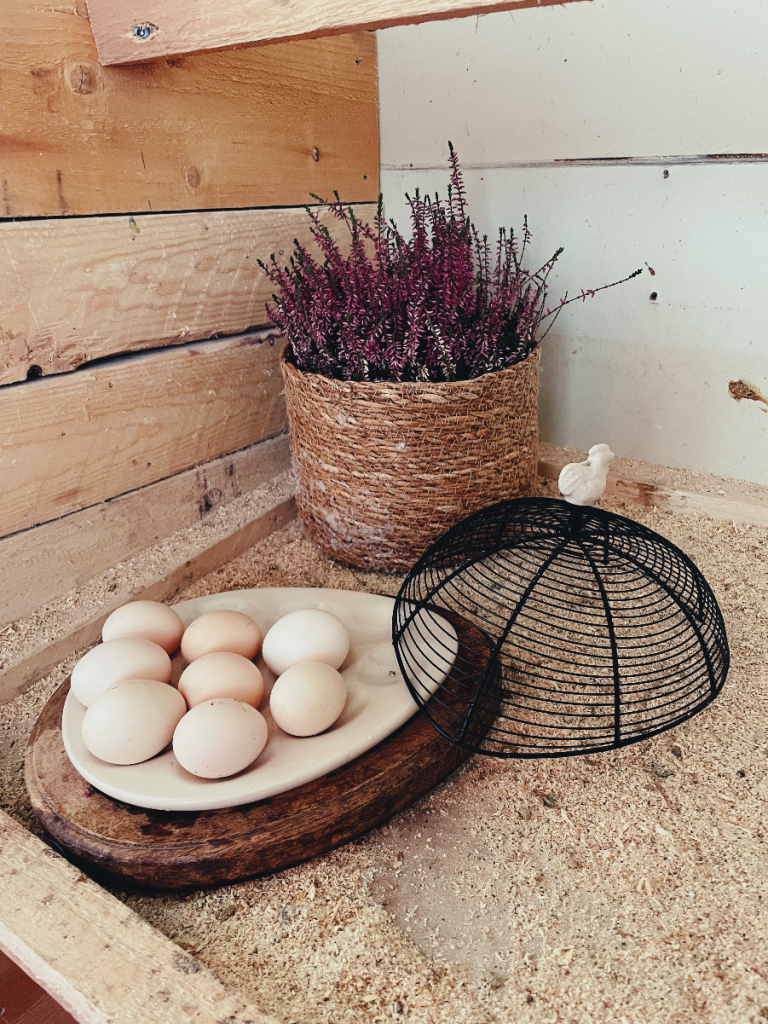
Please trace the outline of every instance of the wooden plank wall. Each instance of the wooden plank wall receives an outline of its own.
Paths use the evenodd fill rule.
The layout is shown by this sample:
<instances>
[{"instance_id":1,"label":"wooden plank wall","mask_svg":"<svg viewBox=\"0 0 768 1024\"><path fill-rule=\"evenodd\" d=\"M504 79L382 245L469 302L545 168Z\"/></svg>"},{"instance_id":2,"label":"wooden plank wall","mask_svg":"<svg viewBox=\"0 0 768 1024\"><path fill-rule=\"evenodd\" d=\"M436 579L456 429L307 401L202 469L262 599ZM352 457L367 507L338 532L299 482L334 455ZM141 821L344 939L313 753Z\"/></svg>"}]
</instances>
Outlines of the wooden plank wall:
<instances>
[{"instance_id":1,"label":"wooden plank wall","mask_svg":"<svg viewBox=\"0 0 768 1024\"><path fill-rule=\"evenodd\" d=\"M53 595L68 593L99 573L158 543L175 531L203 522L217 509L266 483L283 471L290 458L287 433L101 503L53 520L46 524L0 539L0 564L2 568L2 587L0 591L0 628L40 607ZM40 551L45 552L45 573L40 572ZM4 658L0 667L7 667Z\"/></svg>"},{"instance_id":2,"label":"wooden plank wall","mask_svg":"<svg viewBox=\"0 0 768 1024\"><path fill-rule=\"evenodd\" d=\"M206 339L214 333L231 335L266 322L265 306L273 290L257 265L257 258L290 254L291 239L311 242L306 213L302 208L219 210L192 213L14 221L3 223L0 261L0 384L71 370L85 362L128 351ZM357 207L362 217L368 207Z\"/></svg>"},{"instance_id":3,"label":"wooden plank wall","mask_svg":"<svg viewBox=\"0 0 768 1024\"><path fill-rule=\"evenodd\" d=\"M0 185L0 210L5 216L28 217L109 213L302 205L312 192L326 196L335 188L349 201L375 201L378 193L378 143L375 38L364 33L327 40L312 40L262 49L160 61L136 68L100 68L84 1L51 6L38 0L5 0L0 6Z\"/></svg>"},{"instance_id":4,"label":"wooden plank wall","mask_svg":"<svg viewBox=\"0 0 768 1024\"><path fill-rule=\"evenodd\" d=\"M273 335L249 334L107 361L90 369L9 388L0 402L0 431L4 452L2 508L5 532L13 533L144 486L281 432L286 424L278 359L282 344L275 346Z\"/></svg>"},{"instance_id":5,"label":"wooden plank wall","mask_svg":"<svg viewBox=\"0 0 768 1024\"><path fill-rule=\"evenodd\" d=\"M278 360L284 341L267 329L265 302L272 293L256 259L290 254L294 238L310 239L303 204L336 190L366 217L378 195L378 116L375 36L367 33L120 68L100 68L84 3L49 6L37 0L13 0L0 6L0 550L10 585L0 616L7 623L204 515L208 491L232 501L243 487L219 486L227 465L248 487L262 484L290 466L287 443L275 439L287 429Z\"/></svg>"}]
</instances>

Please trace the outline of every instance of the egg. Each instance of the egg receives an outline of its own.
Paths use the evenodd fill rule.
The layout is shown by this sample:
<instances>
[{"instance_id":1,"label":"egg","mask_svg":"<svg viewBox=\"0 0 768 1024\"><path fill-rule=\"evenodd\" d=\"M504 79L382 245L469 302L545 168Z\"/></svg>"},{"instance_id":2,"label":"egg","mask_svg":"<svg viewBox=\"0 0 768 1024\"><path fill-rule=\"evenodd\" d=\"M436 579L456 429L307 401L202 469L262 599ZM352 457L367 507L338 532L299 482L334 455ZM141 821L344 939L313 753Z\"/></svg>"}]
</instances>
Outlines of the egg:
<instances>
[{"instance_id":1,"label":"egg","mask_svg":"<svg viewBox=\"0 0 768 1024\"><path fill-rule=\"evenodd\" d=\"M179 764L192 774L209 779L225 778L246 769L261 753L268 739L268 728L265 718L252 706L230 698L218 698L195 705L180 721L173 736L173 750Z\"/></svg>"},{"instance_id":2,"label":"egg","mask_svg":"<svg viewBox=\"0 0 768 1024\"><path fill-rule=\"evenodd\" d=\"M74 667L71 677L71 689L75 697L87 707L106 689L128 679L153 679L165 684L171 679L171 660L163 648L149 640L136 638L119 638L104 642L87 652Z\"/></svg>"},{"instance_id":3,"label":"egg","mask_svg":"<svg viewBox=\"0 0 768 1024\"><path fill-rule=\"evenodd\" d=\"M253 659L261 648L262 640L262 632L258 625L247 615L237 611L221 610L202 615L191 623L184 632L181 642L181 651L186 661L191 662L205 655L216 652L228 652L238 654L248 659Z\"/></svg>"},{"instance_id":4,"label":"egg","mask_svg":"<svg viewBox=\"0 0 768 1024\"><path fill-rule=\"evenodd\" d=\"M127 604L117 609L108 616L102 628L102 639L106 641L127 637L147 639L159 645L170 655L179 647L184 630L184 625L180 616L174 609L162 603L145 600L138 600Z\"/></svg>"},{"instance_id":5,"label":"egg","mask_svg":"<svg viewBox=\"0 0 768 1024\"><path fill-rule=\"evenodd\" d=\"M293 666L303 662L323 662L335 670L341 666L348 655L350 643L349 632L341 620L331 613L320 609L303 609L289 613L277 621L267 633L263 643L262 655L269 668L278 676Z\"/></svg>"},{"instance_id":6,"label":"egg","mask_svg":"<svg viewBox=\"0 0 768 1024\"><path fill-rule=\"evenodd\" d=\"M269 707L276 724L285 732L298 737L312 736L324 731L336 722L345 707L347 695L344 679L338 671L323 662L304 662L287 669L276 681L271 691Z\"/></svg>"},{"instance_id":7,"label":"egg","mask_svg":"<svg viewBox=\"0 0 768 1024\"><path fill-rule=\"evenodd\" d=\"M234 699L250 705L256 709L264 696L264 684L261 672L251 661L241 655L228 652L215 652L197 658L182 672L179 682L179 689L189 708L193 707L207 700L221 697Z\"/></svg>"},{"instance_id":8,"label":"egg","mask_svg":"<svg viewBox=\"0 0 768 1024\"><path fill-rule=\"evenodd\" d=\"M90 752L100 759L113 764L126 765L136 764L154 757L170 743L177 725L187 711L184 699L176 689L154 679L130 679L121 682L102 692L86 710L82 725L83 741Z\"/></svg>"}]
</instances>

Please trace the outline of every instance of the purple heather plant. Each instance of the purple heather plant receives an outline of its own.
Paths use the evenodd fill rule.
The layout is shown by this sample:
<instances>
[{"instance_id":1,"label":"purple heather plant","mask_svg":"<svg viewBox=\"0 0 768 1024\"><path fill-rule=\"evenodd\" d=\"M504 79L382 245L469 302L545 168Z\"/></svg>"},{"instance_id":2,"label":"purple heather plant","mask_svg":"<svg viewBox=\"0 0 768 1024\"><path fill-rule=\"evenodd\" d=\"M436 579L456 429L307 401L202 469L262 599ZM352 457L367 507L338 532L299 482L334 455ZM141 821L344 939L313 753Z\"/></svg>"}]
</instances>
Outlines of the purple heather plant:
<instances>
[{"instance_id":1,"label":"purple heather plant","mask_svg":"<svg viewBox=\"0 0 768 1024\"><path fill-rule=\"evenodd\" d=\"M393 221L383 217L381 196L373 224L362 223L334 192L334 201L316 200L349 229L350 243L346 256L315 209L307 207L312 232L324 260L319 263L298 239L288 267L280 267L273 253L268 264L258 261L273 285L281 289L267 308L271 320L289 339L293 360L301 370L338 379L372 381L452 381L470 379L522 362L547 334L565 305L637 276L641 269L610 285L584 291L574 298L563 297L553 310L546 306L548 277L563 249L559 249L538 270L529 273L522 264L532 236L524 219L521 239L502 227L494 248L485 235L481 237L468 217L465 191L458 157L449 142L451 171L447 200L417 193L405 196L410 208L412 236L406 241ZM539 328L549 319L548 327L539 338Z\"/></svg>"}]
</instances>

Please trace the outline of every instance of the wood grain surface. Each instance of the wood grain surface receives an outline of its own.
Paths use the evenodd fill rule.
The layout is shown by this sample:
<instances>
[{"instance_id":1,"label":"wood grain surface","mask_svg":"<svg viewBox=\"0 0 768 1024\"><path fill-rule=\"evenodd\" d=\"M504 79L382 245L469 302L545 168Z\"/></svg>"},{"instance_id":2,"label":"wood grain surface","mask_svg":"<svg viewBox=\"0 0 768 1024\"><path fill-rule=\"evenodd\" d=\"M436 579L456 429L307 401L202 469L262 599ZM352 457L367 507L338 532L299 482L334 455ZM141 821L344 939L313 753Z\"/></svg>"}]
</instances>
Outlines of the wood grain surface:
<instances>
[{"instance_id":1,"label":"wood grain surface","mask_svg":"<svg viewBox=\"0 0 768 1024\"><path fill-rule=\"evenodd\" d=\"M0 525L4 535L48 521L146 485L283 432L287 423L278 360L283 341L269 332L258 332L124 357L62 375L3 388L0 409Z\"/></svg>"},{"instance_id":2,"label":"wood grain surface","mask_svg":"<svg viewBox=\"0 0 768 1024\"><path fill-rule=\"evenodd\" d=\"M197 0L194 17L190 17L188 4L181 0L87 0L101 64L108 65L150 60L158 57L360 30L373 30L395 25L481 14L568 1L564 0L375 0L307 0L291 3L276 3L272 0L241 0L236 6L221 0Z\"/></svg>"},{"instance_id":3,"label":"wood grain surface","mask_svg":"<svg viewBox=\"0 0 768 1024\"><path fill-rule=\"evenodd\" d=\"M288 436L284 434L150 485L0 540L0 564L3 570L3 584L0 590L0 627L21 618L40 606L77 588L99 573L141 552L183 528L209 519L216 510L289 469L291 463Z\"/></svg>"},{"instance_id":4,"label":"wood grain surface","mask_svg":"<svg viewBox=\"0 0 768 1024\"><path fill-rule=\"evenodd\" d=\"M86 868L110 879L143 887L175 889L222 883L285 868L324 853L379 824L414 802L466 759L468 752L444 739L420 713L371 750L321 778L267 800L230 809L204 812L161 812L132 807L103 795L84 781L68 761L61 735L61 716L69 685L65 682L45 708L30 739L25 762L25 779L35 813L48 832ZM458 633L460 645L452 675L463 677L482 666L478 656L484 645L478 630L449 613Z\"/></svg>"},{"instance_id":5,"label":"wood grain surface","mask_svg":"<svg viewBox=\"0 0 768 1024\"><path fill-rule=\"evenodd\" d=\"M82 1024L279 1024L222 983L215 975L4 812L0 810L0 948Z\"/></svg>"},{"instance_id":6,"label":"wood grain surface","mask_svg":"<svg viewBox=\"0 0 768 1024\"><path fill-rule=\"evenodd\" d=\"M163 601L174 596L182 589L230 561L265 537L286 525L296 516L295 500L291 498L282 501L244 526L165 573L149 585L144 584L118 591L91 618L53 640L26 654L5 668L0 675L0 704L9 701L50 671L60 662L72 654L83 650L99 639L104 621L111 611L132 599L140 598L148 600Z\"/></svg>"},{"instance_id":7,"label":"wood grain surface","mask_svg":"<svg viewBox=\"0 0 768 1024\"><path fill-rule=\"evenodd\" d=\"M70 370L87 361L125 352L237 333L269 323L265 307L274 289L256 263L274 253L287 262L296 238L312 247L309 220L304 208L215 211L158 215L0 222L0 384ZM349 233L326 213L321 218L342 242ZM363 220L376 208L360 205L355 212Z\"/></svg>"},{"instance_id":8,"label":"wood grain surface","mask_svg":"<svg viewBox=\"0 0 768 1024\"><path fill-rule=\"evenodd\" d=\"M378 193L378 118L375 38L364 33L327 40L313 40L264 49L158 62L149 67L112 69L100 68L84 0L48 5L38 0L6 0L0 8L0 217L15 217L293 205L306 203L311 192L327 195L336 187L347 201L375 201Z\"/></svg>"}]
</instances>

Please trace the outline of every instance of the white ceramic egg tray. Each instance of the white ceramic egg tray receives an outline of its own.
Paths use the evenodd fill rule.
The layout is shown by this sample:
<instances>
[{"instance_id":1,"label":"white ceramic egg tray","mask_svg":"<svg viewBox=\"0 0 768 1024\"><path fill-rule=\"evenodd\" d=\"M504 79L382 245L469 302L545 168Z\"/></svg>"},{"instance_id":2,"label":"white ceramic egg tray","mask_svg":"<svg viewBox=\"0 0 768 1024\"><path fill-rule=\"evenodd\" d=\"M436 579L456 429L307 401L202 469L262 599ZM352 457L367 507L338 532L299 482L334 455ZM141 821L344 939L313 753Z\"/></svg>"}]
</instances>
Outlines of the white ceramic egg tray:
<instances>
[{"instance_id":1,"label":"white ceramic egg tray","mask_svg":"<svg viewBox=\"0 0 768 1024\"><path fill-rule=\"evenodd\" d=\"M62 734L67 755L82 777L108 796L139 807L170 811L191 811L227 808L266 799L319 778L371 749L406 722L418 710L400 673L391 638L393 598L357 592L310 588L259 588L206 596L174 605L186 626L205 613L222 609L240 611L252 617L265 633L281 616L296 610L310 608L327 610L338 616L350 631L350 654L340 670L349 694L343 714L328 731L309 738L294 738L276 727L269 710L268 699L275 677L260 658L257 662L265 681L265 696L259 708L268 723L268 744L254 763L238 775L219 780L206 780L190 774L178 764L170 747L150 761L128 766L110 765L91 754L82 741L82 723L86 708L69 692L62 718ZM433 650L429 652L429 672L424 670L418 684L434 692L451 669L459 647L454 626L434 613L422 611L419 615L431 618L430 631L443 639L445 659L441 674L435 675ZM178 679L178 653L173 678Z\"/></svg>"}]
</instances>

